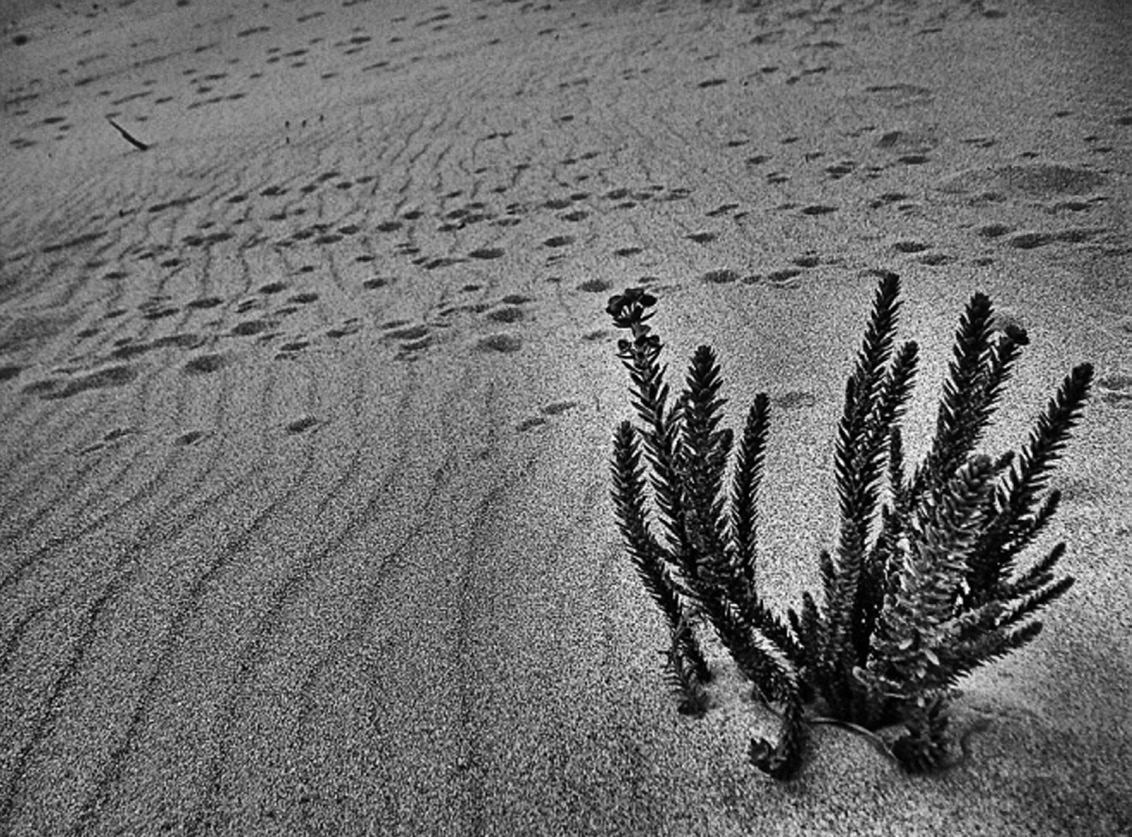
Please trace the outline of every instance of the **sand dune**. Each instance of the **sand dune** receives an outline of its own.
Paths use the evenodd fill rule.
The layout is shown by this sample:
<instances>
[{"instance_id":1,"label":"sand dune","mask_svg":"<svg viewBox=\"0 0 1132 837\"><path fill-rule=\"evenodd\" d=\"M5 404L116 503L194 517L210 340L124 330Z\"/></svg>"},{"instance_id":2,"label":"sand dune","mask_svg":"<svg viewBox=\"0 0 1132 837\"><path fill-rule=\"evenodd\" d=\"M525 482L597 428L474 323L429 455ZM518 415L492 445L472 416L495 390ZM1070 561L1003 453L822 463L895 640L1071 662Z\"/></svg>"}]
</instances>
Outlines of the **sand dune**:
<instances>
[{"instance_id":1,"label":"sand dune","mask_svg":"<svg viewBox=\"0 0 1132 837\"><path fill-rule=\"evenodd\" d=\"M0 834L1118 835L1132 833L1130 554L1132 550L1132 295L1129 291L1130 17L1120 3L1017 2L495 2L128 2L7 4L3 22L0 239ZM817 551L835 538L830 433L878 267L905 277L904 332L920 340L924 356L909 448L922 451L956 319L970 293L983 289L1031 338L990 444L1018 446L1036 412L1074 362L1097 365L1098 391L1057 478L1066 498L1048 540L1068 539L1067 569L1079 579L1030 648L968 680L956 711L960 728L989 721L963 765L938 777L908 778L853 734L823 727L799 780L774 785L743 760L747 738L775 731L774 717L736 696L698 722L677 715L658 668L665 633L622 552L607 491L610 430L630 409L604 301L612 291L644 282L656 292L674 371L701 341L721 352L733 421L764 388L775 403L763 533L767 595L782 608L815 584Z\"/></svg>"}]
</instances>

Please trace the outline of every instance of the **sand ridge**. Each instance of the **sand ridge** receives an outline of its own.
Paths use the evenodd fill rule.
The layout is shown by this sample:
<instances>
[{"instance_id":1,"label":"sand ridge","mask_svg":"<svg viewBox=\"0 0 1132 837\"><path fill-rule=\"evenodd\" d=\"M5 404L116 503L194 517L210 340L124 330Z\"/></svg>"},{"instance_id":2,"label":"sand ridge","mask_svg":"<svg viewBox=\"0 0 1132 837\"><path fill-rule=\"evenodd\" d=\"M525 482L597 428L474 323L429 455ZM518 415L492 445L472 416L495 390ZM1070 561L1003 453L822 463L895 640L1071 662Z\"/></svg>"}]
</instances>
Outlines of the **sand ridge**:
<instances>
[{"instance_id":1,"label":"sand ridge","mask_svg":"<svg viewBox=\"0 0 1132 837\"><path fill-rule=\"evenodd\" d=\"M1128 583L1132 301L1128 287L1128 14L1055 2L417 2L178 3L9 7L3 14L0 319L0 816L0 833L433 834L1121 834L1130 832ZM697 343L711 342L721 354L733 422L760 388L773 400L761 570L773 604L783 608L816 583L816 552L835 536L830 433L878 267L905 277L904 333L920 340L925 360L909 422L909 451L922 452L957 315L973 290L988 291L1002 316L1032 337L988 444L1018 446L1037 410L1075 361L1096 363L1098 390L1057 479L1066 497L1048 540L1067 539L1075 588L1047 615L1047 631L1031 648L971 678L956 713L959 729L991 720L958 770L911 780L845 730L816 728L813 755L796 783L772 785L743 761L747 739L776 729L735 682L701 723L677 716L659 672L663 631L621 550L607 490L610 430L630 409L604 300L631 283L653 287L674 375ZM133 148L109 120L151 147Z\"/></svg>"}]
</instances>

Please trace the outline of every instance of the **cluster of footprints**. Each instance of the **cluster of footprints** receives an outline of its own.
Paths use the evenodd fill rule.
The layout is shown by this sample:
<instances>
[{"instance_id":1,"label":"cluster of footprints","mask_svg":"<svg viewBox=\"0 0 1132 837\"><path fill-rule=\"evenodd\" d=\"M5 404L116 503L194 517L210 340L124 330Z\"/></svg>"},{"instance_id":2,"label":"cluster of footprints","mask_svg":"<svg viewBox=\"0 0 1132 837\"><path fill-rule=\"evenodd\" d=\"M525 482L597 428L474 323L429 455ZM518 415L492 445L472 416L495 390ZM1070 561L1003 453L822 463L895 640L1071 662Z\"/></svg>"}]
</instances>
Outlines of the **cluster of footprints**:
<instances>
[{"instance_id":1,"label":"cluster of footprints","mask_svg":"<svg viewBox=\"0 0 1132 837\"><path fill-rule=\"evenodd\" d=\"M734 238L756 234L762 220L777 214L822 225L842 214L875 214L884 226L900 228L901 216L923 216L935 201L966 207L983 220L964 229L977 265L989 265L1011 251L1082 247L1099 257L1121 255L1114 230L1094 221L1109 200L1113 180L1096 166L1047 163L1034 154L1020 154L1016 162L935 177L929 190L892 190L895 173L913 183L940 162L941 142L931 131L865 122L843 135L860 153L830 155L795 133L759 144L744 136L721 137L719 151L743 167L753 199L704 205L693 185L682 183L608 183L616 172L607 149L587 148L551 160L517 159L498 184L476 192L454 189L381 217L370 209L383 181L374 171L333 168L255 184L239 183L223 194L189 192L91 217L91 229L4 257L0 270L14 274L33 264L69 265L104 286L121 289L160 273L163 288L132 307L110 305L94 318L24 312L0 330L0 388L51 401L134 384L149 362L177 366L186 377L216 375L248 349L268 352L277 362L301 362L306 355L374 331L395 362L412 362L450 341L457 322L471 319L476 352L509 354L523 350L523 326L538 320L539 292L490 297L484 283L454 281L446 299L419 320L381 317L385 301L434 276L457 277L471 268L504 271L515 251L534 245L542 263L533 285L600 298L614 286L607 278L570 279L576 258L599 249L640 284L661 282L654 272L631 273L634 262L656 264L659 244L711 252ZM452 30L488 32L495 17L513 12L503 4L485 4L463 18L442 4L414 19L396 17L392 34L356 26L335 33L320 29L302 45L276 39L269 25L239 27L233 38L249 46L222 71L215 68L219 43L203 38L193 51L208 70L186 69L172 89L156 79L163 64L185 59L173 53L155 53L142 62L139 88L123 92L112 73L99 71L112 57L101 52L82 56L72 70L73 100L98 89L111 108L109 114L142 135L166 107L192 111L251 98L273 73L316 74L316 82L335 83L349 73L395 74L425 59ZM815 249L787 254L763 272L724 262L693 277L704 284L756 285L786 293L800 288L811 270L860 268L841 255ZM10 145L13 154L68 138L72 99L46 103L42 85L28 84L8 91L4 106L23 128ZM248 258L265 249L282 255L289 271L252 289L199 281L206 264L224 257ZM764 83L811 86L836 66L843 44L827 39L803 44L807 56L795 68L765 63L751 72ZM886 245L890 259L939 269L966 257L929 239L897 234ZM899 113L931 106L935 93L922 85L864 84L856 96ZM1101 400L1116 408L1132 409L1132 376L1113 372L1097 381ZM138 222L178 230L177 238L126 249L119 231ZM320 116L283 121L285 144L311 130L333 138L334 128ZM1099 134L1084 137L1078 158L1103 160L1117 145ZM714 75L693 82L706 97L751 80ZM517 428L528 431L576 405L565 401L547 405ZM71 362L35 363L37 348L63 340ZM792 392L777 396L786 409L813 405L813 395ZM968 136L959 141L974 151L995 149L995 136ZM505 144L515 139L514 130L485 131L479 142ZM507 185L525 177L542 183L538 198ZM305 433L319 424L306 415L286 424L287 433ZM333 319L342 298L360 300L359 314ZM9 34L13 49L34 49L33 34ZM321 209L332 198L350 208L331 221ZM300 13L295 23L316 28L326 12ZM583 75L560 84L565 87L597 86L603 80ZM1017 206L1038 208L1048 223L1038 228ZM614 339L603 328L578 335L582 342ZM1108 126L1119 137L1132 123L1127 113ZM118 427L101 444L118 444L132 434ZM820 186L823 202L795 198L799 194ZM652 226L661 230L651 240L626 233ZM629 240L610 240L599 231L606 225ZM556 118L565 131L576 117L565 111ZM192 430L177 441L191 445L204 435ZM782 33L770 30L757 43L780 41ZM133 45L142 55L155 48L141 40ZM537 34L551 38L558 30L549 25ZM254 55L259 66L239 70ZM345 0L344 9L370 1ZM185 295L195 284L208 292ZM523 12L548 11L528 3Z\"/></svg>"}]
</instances>

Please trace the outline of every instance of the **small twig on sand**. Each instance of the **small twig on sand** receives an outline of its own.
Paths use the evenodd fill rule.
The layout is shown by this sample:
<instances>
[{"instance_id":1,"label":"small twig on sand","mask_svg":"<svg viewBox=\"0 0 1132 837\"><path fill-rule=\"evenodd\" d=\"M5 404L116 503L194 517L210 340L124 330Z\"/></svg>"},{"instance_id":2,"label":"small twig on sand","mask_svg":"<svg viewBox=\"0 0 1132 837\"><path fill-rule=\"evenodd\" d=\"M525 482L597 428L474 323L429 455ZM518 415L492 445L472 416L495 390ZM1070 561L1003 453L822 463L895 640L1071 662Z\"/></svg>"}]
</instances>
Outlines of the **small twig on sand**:
<instances>
[{"instance_id":1,"label":"small twig on sand","mask_svg":"<svg viewBox=\"0 0 1132 837\"><path fill-rule=\"evenodd\" d=\"M148 150L150 145L139 140L132 135L111 118L107 117L110 123L126 140L138 149L142 151Z\"/></svg>"}]
</instances>

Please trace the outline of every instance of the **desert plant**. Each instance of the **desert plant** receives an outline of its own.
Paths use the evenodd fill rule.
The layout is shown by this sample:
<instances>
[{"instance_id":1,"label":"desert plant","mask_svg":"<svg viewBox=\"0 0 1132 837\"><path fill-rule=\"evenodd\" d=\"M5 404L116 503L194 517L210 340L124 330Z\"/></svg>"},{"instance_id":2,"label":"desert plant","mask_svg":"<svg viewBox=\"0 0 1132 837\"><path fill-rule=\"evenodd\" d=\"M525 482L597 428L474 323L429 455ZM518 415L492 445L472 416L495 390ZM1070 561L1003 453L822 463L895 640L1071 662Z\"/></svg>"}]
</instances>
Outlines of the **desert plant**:
<instances>
[{"instance_id":1,"label":"desert plant","mask_svg":"<svg viewBox=\"0 0 1132 837\"><path fill-rule=\"evenodd\" d=\"M672 398L660 360L662 344L648 324L657 298L637 287L611 298L606 311L632 338L618 340L618 354L630 375L632 403L641 425L624 420L615 431L612 460L613 496L619 527L636 571L665 618L671 640L665 667L683 713L702 715L711 674L701 643L709 626L763 702L782 706L779 741L751 741L749 757L758 768L779 779L791 776L800 765L809 722L835 722L865 733L909 771L925 771L947 762L947 705L961 676L1034 640L1042 626L1033 616L1068 590L1074 579L1054 576L1064 543L1024 569L1017 560L1055 514L1061 495L1048 487L1050 474L1084 408L1093 368L1083 363L1070 371L1020 450L995 457L975 452L1027 337L1020 328L998 329L988 297L975 293L961 318L930 449L920 466L906 474L900 426L916 373L917 344L895 345L900 283L895 273L880 276L869 324L848 383L833 456L841 523L835 550L820 553L821 602L809 593L781 619L762 601L756 581L758 502L769 424L769 398L757 394L737 445L732 431L720 428L722 375L710 346L695 350L682 393ZM906 729L891 745L869 732L898 722Z\"/></svg>"}]
</instances>

